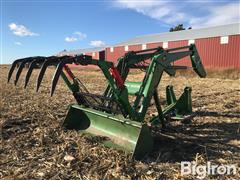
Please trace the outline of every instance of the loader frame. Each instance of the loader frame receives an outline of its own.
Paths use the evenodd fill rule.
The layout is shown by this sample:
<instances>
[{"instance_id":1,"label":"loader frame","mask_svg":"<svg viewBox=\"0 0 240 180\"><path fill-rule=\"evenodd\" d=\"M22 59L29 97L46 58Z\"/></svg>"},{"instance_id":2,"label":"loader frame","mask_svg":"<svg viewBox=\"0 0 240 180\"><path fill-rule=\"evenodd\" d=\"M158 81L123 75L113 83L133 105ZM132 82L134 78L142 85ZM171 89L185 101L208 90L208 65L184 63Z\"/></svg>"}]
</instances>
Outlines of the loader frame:
<instances>
[{"instance_id":1,"label":"loader frame","mask_svg":"<svg viewBox=\"0 0 240 180\"><path fill-rule=\"evenodd\" d=\"M27 85L33 69L42 64L37 81L37 91L38 91L46 70L48 66L55 66L56 68L51 87L51 96L53 95L60 75L75 97L77 104L71 105L63 125L68 128L87 132L91 134L102 136L106 136L109 138L103 143L109 146L133 152L133 157L139 158L151 151L153 144L149 127L161 123L164 127L167 117L176 117L180 119L186 114L192 112L191 95L191 87L186 87L183 93L177 101L173 90L173 86L167 85L166 90L167 107L162 109L157 89L164 72L171 76L175 76L177 69L186 69L191 68L186 66L176 66L172 63L190 55L191 67L201 78L206 77L206 73L203 66L195 45L191 45L172 49L164 49L161 47L138 51L132 51L119 58L116 65L110 61L94 59L90 56L85 55L71 56L32 57L21 59L14 61L10 69L8 77L8 82L11 78L14 70L18 64L15 82L15 86L26 63L29 63L29 67L25 81L25 88ZM80 80L75 76L67 64L73 64L85 66L92 65L98 66L101 70L108 83L108 86L102 95L98 95L90 93ZM146 72L142 82L126 82L130 69L140 69ZM154 100L158 115L154 117L147 124L144 120L152 98ZM135 96L134 104L129 103L129 95Z\"/></svg>"}]
</instances>

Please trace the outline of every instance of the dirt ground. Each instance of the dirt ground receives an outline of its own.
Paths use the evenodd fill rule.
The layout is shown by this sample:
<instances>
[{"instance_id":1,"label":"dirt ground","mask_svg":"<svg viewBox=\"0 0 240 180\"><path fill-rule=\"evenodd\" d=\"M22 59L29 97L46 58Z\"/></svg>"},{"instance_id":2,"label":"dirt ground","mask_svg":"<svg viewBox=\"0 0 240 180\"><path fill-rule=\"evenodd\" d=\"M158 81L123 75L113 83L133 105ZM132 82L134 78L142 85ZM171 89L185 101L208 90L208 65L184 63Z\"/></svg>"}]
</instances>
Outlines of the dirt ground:
<instances>
[{"instance_id":1,"label":"dirt ground","mask_svg":"<svg viewBox=\"0 0 240 180\"><path fill-rule=\"evenodd\" d=\"M164 76L159 87L159 92L164 101L165 97L165 86L171 82L174 86L177 95L179 96L186 85L190 85L193 89L192 94L194 115L191 123L186 124L179 121L171 122L169 128L157 130L154 151L140 161L135 160L131 160L131 155L126 153L105 147L96 140L89 138L74 131L66 130L61 127L62 122L68 109L68 105L75 102L71 94L62 81L60 81L53 97L50 96L51 79L54 71L52 69L48 71L40 88L40 93L35 93L37 72L34 72L29 85L25 91L23 87L24 71L16 87L14 85L12 79L11 83L7 84L7 75L9 67L4 66L0 66L1 77L0 80L0 120L1 134L0 163L0 178L7 179L180 179L184 178L189 179L196 179L196 176L186 176L182 177L180 171L180 165L181 161L196 161L197 164L204 164L208 161L214 164L235 164L240 167L240 79L209 78L201 79L196 76L171 78ZM78 75L81 79L92 92L99 93L105 84L104 80L98 71L79 71ZM207 176L206 179L240 179L239 168L237 174L228 176ZM136 74L129 79L140 80L142 74ZM147 117L151 116L153 112L153 108L149 109Z\"/></svg>"}]
</instances>

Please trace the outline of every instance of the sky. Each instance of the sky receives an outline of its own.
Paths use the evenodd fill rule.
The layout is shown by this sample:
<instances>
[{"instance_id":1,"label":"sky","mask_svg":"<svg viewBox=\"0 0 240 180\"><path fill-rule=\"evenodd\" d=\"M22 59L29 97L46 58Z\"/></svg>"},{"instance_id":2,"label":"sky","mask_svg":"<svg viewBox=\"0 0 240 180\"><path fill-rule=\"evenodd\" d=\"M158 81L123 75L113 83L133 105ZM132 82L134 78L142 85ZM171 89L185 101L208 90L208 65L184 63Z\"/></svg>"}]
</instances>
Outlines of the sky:
<instances>
[{"instance_id":1,"label":"sky","mask_svg":"<svg viewBox=\"0 0 240 180\"><path fill-rule=\"evenodd\" d=\"M57 53L65 49L69 50L93 47L110 46L136 36L165 32L169 31L170 28L178 24L183 24L187 28L191 26L194 29L240 22L240 4L239 0L181 0L144 0L140 1L132 0L116 0L106 1L94 0L92 1L82 0L1 0L1 56L0 64L7 64L12 63L14 59L32 56L49 56Z\"/></svg>"}]
</instances>

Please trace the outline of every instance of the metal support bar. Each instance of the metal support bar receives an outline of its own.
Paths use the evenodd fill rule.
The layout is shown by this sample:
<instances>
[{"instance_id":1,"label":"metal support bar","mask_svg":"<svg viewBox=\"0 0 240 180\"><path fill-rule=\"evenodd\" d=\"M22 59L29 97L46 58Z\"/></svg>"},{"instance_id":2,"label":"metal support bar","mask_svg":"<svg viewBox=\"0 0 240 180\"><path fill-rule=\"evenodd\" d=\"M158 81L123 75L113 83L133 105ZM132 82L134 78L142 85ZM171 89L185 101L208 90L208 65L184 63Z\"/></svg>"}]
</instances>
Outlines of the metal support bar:
<instances>
[{"instance_id":1,"label":"metal support bar","mask_svg":"<svg viewBox=\"0 0 240 180\"><path fill-rule=\"evenodd\" d=\"M165 119L163 114L160 102L159 97L157 90L158 89L155 90L153 95L157 111L158 111L158 117L162 125L162 127L165 127L165 123L164 119Z\"/></svg>"},{"instance_id":2,"label":"metal support bar","mask_svg":"<svg viewBox=\"0 0 240 180\"><path fill-rule=\"evenodd\" d=\"M172 85L168 85L166 88L166 96L167 104L170 105L174 103L176 103L177 99L176 101L176 97L173 90L173 86Z\"/></svg>"},{"instance_id":3,"label":"metal support bar","mask_svg":"<svg viewBox=\"0 0 240 180\"><path fill-rule=\"evenodd\" d=\"M188 56L192 54L192 51L183 51L181 52L167 53L166 56L167 63L168 61L170 63L175 61L180 60L183 58Z\"/></svg>"}]
</instances>

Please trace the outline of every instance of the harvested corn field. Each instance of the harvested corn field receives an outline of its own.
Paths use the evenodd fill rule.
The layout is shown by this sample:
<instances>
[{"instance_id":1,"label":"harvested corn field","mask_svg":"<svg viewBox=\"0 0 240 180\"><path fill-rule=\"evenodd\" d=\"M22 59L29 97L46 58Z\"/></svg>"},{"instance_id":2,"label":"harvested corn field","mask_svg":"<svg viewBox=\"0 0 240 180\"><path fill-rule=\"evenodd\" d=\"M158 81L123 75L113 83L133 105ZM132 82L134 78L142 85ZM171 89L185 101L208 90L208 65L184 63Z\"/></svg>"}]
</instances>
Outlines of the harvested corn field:
<instances>
[{"instance_id":1,"label":"harvested corn field","mask_svg":"<svg viewBox=\"0 0 240 180\"><path fill-rule=\"evenodd\" d=\"M69 104L76 103L71 94L67 89L62 80L58 82L57 88L53 97L49 96L52 75L54 71L53 69L47 71L39 93L35 92L35 82L38 71L33 72L29 85L25 91L23 87L23 79L19 79L19 83L16 88L13 83L7 84L7 75L9 67L5 66L1 66L1 83L0 90L1 94L0 110L1 138L0 161L0 177L7 179L117 179L181 179L180 165L181 161L196 161L197 164L204 164L208 161L214 164L236 164L240 167L240 138L239 134L240 130L240 83L239 79L227 79L209 78L201 79L195 76L181 76L171 79L167 76L164 76L158 89L160 96L165 100L165 87L171 82L174 86L177 96L181 94L185 86L192 86L193 90L192 92L193 108L194 114L191 118L191 122L171 121L169 125L163 130L153 130L153 134L155 142L154 150L150 154L139 161L131 159L131 155L124 152L104 147L101 143L101 138L85 136L75 131L63 129L61 125L67 112ZM75 72L90 91L97 93L101 93L106 83L100 71L82 70ZM143 73L139 72L130 77L136 80L141 80ZM239 179L239 171L234 175L226 176L226 178L230 178ZM147 113L147 117L151 117L155 111L150 107ZM223 176L208 176L209 179L219 179ZM187 177L194 180L196 177L192 175Z\"/></svg>"}]
</instances>

